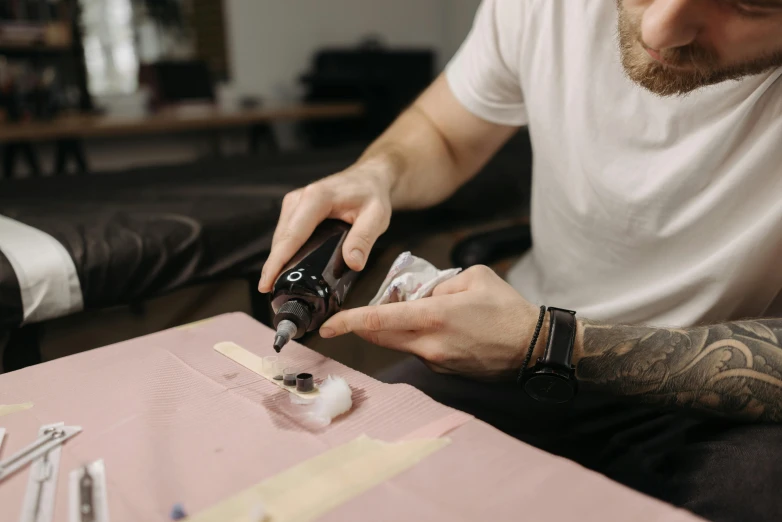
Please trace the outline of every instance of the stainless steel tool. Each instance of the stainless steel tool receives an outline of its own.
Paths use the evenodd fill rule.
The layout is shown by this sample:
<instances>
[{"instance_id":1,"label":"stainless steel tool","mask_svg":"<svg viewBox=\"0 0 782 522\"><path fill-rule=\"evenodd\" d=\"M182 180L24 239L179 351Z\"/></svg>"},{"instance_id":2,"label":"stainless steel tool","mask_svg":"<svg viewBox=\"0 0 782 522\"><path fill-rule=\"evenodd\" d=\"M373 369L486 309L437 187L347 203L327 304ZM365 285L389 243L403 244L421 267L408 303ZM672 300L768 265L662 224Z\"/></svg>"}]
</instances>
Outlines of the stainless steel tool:
<instances>
[{"instance_id":1,"label":"stainless steel tool","mask_svg":"<svg viewBox=\"0 0 782 522\"><path fill-rule=\"evenodd\" d=\"M60 426L50 425L41 429L39 436L35 441L0 462L0 482L18 470L34 461L82 431L82 428L78 426Z\"/></svg>"}]
</instances>

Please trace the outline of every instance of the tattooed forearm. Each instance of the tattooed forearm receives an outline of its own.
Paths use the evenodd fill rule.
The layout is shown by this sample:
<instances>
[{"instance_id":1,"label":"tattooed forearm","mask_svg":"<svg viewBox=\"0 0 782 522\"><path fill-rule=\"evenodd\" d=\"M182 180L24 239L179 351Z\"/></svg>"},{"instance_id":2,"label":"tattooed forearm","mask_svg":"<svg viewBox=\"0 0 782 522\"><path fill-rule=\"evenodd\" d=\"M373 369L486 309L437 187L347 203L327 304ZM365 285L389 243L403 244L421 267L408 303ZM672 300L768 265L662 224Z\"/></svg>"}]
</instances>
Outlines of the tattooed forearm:
<instances>
[{"instance_id":1,"label":"tattooed forearm","mask_svg":"<svg viewBox=\"0 0 782 522\"><path fill-rule=\"evenodd\" d=\"M583 346L576 364L578 380L591 383L621 395L638 396L647 401L700 409L737 418L777 422L782 420L782 319L763 319L687 329L666 329L630 326L605 326L586 323L583 327Z\"/></svg>"}]
</instances>

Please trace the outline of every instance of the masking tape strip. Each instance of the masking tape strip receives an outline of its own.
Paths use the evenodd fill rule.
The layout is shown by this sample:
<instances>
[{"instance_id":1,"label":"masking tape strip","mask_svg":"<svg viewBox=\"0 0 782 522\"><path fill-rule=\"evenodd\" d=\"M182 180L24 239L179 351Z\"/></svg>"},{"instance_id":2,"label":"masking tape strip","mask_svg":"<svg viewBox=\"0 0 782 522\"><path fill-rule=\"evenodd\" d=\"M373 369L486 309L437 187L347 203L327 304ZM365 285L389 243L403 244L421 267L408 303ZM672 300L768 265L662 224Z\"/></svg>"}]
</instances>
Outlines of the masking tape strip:
<instances>
[{"instance_id":1,"label":"masking tape strip","mask_svg":"<svg viewBox=\"0 0 782 522\"><path fill-rule=\"evenodd\" d=\"M33 402L28 402L26 403L17 404L11 405L0 405L0 417L21 411L27 410L33 407Z\"/></svg>"},{"instance_id":2,"label":"masking tape strip","mask_svg":"<svg viewBox=\"0 0 782 522\"><path fill-rule=\"evenodd\" d=\"M193 328L207 323L212 321L213 318L208 318L199 320L184 324L174 327L174 329L181 330Z\"/></svg>"},{"instance_id":3,"label":"masking tape strip","mask_svg":"<svg viewBox=\"0 0 782 522\"><path fill-rule=\"evenodd\" d=\"M265 522L308 522L314 520L364 492L404 471L450 443L448 438L415 440L393 443L382 442L363 435L348 443L330 450L278 474L223 501L188 519L195 522L249 522L260 504L267 515Z\"/></svg>"},{"instance_id":4,"label":"masking tape strip","mask_svg":"<svg viewBox=\"0 0 782 522\"><path fill-rule=\"evenodd\" d=\"M263 359L242 347L232 342L221 342L214 345L215 350L262 377L281 388L303 398L313 398L319 395L317 388L314 391L305 393L297 391L295 387L284 386L282 382L274 379L274 375L266 372L263 367Z\"/></svg>"}]
</instances>

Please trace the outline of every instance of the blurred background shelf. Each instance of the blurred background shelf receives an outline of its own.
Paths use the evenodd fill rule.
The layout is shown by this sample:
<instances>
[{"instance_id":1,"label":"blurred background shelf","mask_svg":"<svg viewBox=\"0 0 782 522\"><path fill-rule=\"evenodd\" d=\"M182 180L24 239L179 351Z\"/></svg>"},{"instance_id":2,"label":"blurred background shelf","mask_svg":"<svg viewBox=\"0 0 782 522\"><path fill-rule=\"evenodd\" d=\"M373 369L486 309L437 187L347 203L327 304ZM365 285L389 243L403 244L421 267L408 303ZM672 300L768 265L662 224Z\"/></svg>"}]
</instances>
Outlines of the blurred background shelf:
<instances>
[{"instance_id":1,"label":"blurred background shelf","mask_svg":"<svg viewBox=\"0 0 782 522\"><path fill-rule=\"evenodd\" d=\"M0 23L0 50L59 51L70 50L73 43L72 29L67 22L39 23L6 23Z\"/></svg>"}]
</instances>

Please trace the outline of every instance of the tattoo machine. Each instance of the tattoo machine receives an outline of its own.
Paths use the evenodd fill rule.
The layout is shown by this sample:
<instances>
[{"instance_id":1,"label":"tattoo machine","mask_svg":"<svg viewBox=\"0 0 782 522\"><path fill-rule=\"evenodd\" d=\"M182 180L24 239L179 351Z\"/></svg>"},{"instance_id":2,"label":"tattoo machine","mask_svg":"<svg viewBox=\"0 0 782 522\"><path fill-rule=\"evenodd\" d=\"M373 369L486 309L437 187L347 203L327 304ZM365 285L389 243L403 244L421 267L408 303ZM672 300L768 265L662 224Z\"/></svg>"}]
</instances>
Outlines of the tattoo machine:
<instances>
[{"instance_id":1,"label":"tattoo machine","mask_svg":"<svg viewBox=\"0 0 782 522\"><path fill-rule=\"evenodd\" d=\"M298 339L308 332L319 328L326 319L341 309L348 291L359 274L347 267L342 254L342 247L350 226L340 220L325 220L314 232L310 238L295 255L274 283L271 296L271 305L274 315L273 324L276 330L273 346L277 353L292 339Z\"/></svg>"}]
</instances>

